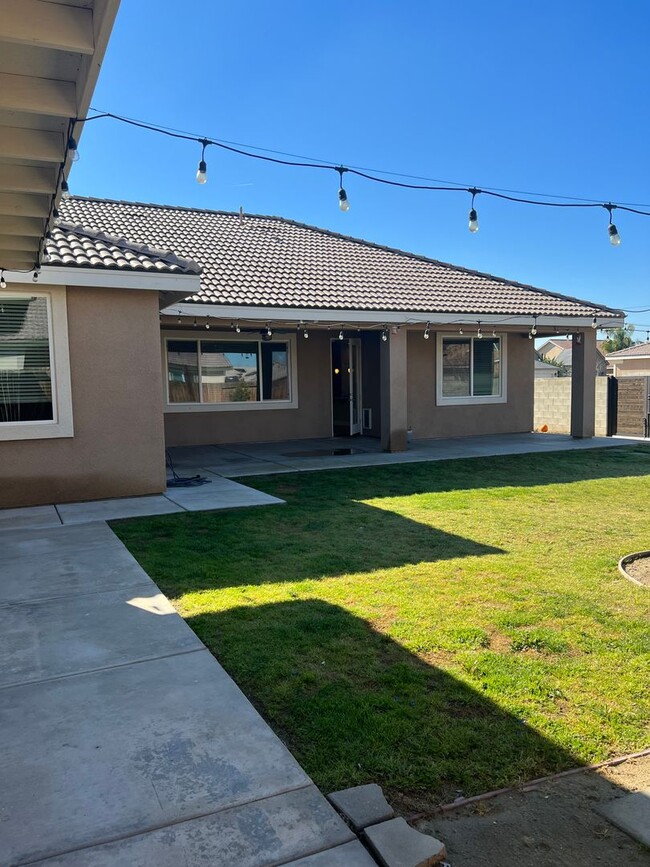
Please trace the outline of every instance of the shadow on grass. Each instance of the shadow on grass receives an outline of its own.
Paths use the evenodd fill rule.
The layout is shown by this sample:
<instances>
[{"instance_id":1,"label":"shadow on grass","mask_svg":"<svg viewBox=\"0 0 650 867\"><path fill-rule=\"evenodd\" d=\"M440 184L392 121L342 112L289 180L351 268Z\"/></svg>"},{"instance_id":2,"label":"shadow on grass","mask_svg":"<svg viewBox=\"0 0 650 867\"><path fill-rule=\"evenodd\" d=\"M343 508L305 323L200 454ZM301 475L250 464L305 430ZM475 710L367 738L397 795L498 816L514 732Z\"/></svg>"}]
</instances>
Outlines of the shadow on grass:
<instances>
[{"instance_id":1,"label":"shadow on grass","mask_svg":"<svg viewBox=\"0 0 650 867\"><path fill-rule=\"evenodd\" d=\"M292 503L287 506L258 509L166 516L111 524L119 537L136 552L140 563L164 590L174 596L186 591L326 578L420 563L505 553L500 549L414 521L399 514L346 499L333 505L318 498L308 503Z\"/></svg>"},{"instance_id":2,"label":"shadow on grass","mask_svg":"<svg viewBox=\"0 0 650 867\"><path fill-rule=\"evenodd\" d=\"M322 790L329 791L372 781L383 785L393 800L411 808L499 788L579 764L569 752L535 732L519 718L499 708L490 695L425 662L340 607L315 600L236 608L189 617L187 621L286 743Z\"/></svg>"}]
</instances>

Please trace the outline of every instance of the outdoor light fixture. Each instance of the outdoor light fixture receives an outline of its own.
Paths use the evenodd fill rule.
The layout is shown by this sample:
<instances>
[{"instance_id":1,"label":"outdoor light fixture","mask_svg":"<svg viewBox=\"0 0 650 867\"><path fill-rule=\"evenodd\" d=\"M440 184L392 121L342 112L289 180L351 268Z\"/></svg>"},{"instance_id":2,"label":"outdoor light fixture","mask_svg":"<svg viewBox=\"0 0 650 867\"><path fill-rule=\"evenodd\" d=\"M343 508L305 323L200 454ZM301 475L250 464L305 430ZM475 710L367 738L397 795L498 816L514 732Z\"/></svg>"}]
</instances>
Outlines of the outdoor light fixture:
<instances>
[{"instance_id":1,"label":"outdoor light fixture","mask_svg":"<svg viewBox=\"0 0 650 867\"><path fill-rule=\"evenodd\" d=\"M481 328L481 324L478 320L477 327L477 339L482 339L483 336Z\"/></svg>"},{"instance_id":2,"label":"outdoor light fixture","mask_svg":"<svg viewBox=\"0 0 650 867\"><path fill-rule=\"evenodd\" d=\"M468 191L472 193L471 208L469 212L468 226L470 233L476 233L479 229L478 216L474 204L475 196L481 191L476 188L472 188Z\"/></svg>"},{"instance_id":3,"label":"outdoor light fixture","mask_svg":"<svg viewBox=\"0 0 650 867\"><path fill-rule=\"evenodd\" d=\"M67 199L70 197L69 188L67 181L64 179L61 184L61 191L62 197L63 199Z\"/></svg>"},{"instance_id":4,"label":"outdoor light fixture","mask_svg":"<svg viewBox=\"0 0 650 867\"><path fill-rule=\"evenodd\" d=\"M461 335L462 336L464 332L463 333L463 329L461 326L459 329L459 335Z\"/></svg>"},{"instance_id":5,"label":"outdoor light fixture","mask_svg":"<svg viewBox=\"0 0 650 867\"><path fill-rule=\"evenodd\" d=\"M205 150L210 141L203 139L200 140L202 147L201 156L196 175L196 181L203 186L207 181L207 165L205 159Z\"/></svg>"},{"instance_id":6,"label":"outdoor light fixture","mask_svg":"<svg viewBox=\"0 0 650 867\"><path fill-rule=\"evenodd\" d=\"M344 333L342 329L339 332L338 338L341 342L344 338Z\"/></svg>"},{"instance_id":7,"label":"outdoor light fixture","mask_svg":"<svg viewBox=\"0 0 650 867\"><path fill-rule=\"evenodd\" d=\"M621 243L621 239L616 226L613 222L612 217L612 213L616 206L610 203L603 206L609 212L609 219L608 232L610 244L613 246L619 246Z\"/></svg>"},{"instance_id":8,"label":"outdoor light fixture","mask_svg":"<svg viewBox=\"0 0 650 867\"><path fill-rule=\"evenodd\" d=\"M536 320L537 316L534 316L534 320L533 324L531 328L531 335L536 337L537 333Z\"/></svg>"},{"instance_id":9,"label":"outdoor light fixture","mask_svg":"<svg viewBox=\"0 0 650 867\"><path fill-rule=\"evenodd\" d=\"M305 327L303 333L303 335L304 339L308 339L309 335L307 327Z\"/></svg>"},{"instance_id":10,"label":"outdoor light fixture","mask_svg":"<svg viewBox=\"0 0 650 867\"><path fill-rule=\"evenodd\" d=\"M388 339L388 333L386 329L384 328L381 333L381 337L382 341L386 342Z\"/></svg>"},{"instance_id":11,"label":"outdoor light fixture","mask_svg":"<svg viewBox=\"0 0 650 867\"><path fill-rule=\"evenodd\" d=\"M237 321L235 325L235 331L237 334L241 333L241 328L239 322Z\"/></svg>"},{"instance_id":12,"label":"outdoor light fixture","mask_svg":"<svg viewBox=\"0 0 650 867\"><path fill-rule=\"evenodd\" d=\"M427 322L426 325L423 336L425 340L428 340L430 335L430 322Z\"/></svg>"},{"instance_id":13,"label":"outdoor light fixture","mask_svg":"<svg viewBox=\"0 0 650 867\"><path fill-rule=\"evenodd\" d=\"M591 326L593 329L597 329L598 325L597 320L598 319L594 316Z\"/></svg>"},{"instance_id":14,"label":"outdoor light fixture","mask_svg":"<svg viewBox=\"0 0 650 867\"><path fill-rule=\"evenodd\" d=\"M181 312L182 311L178 310L177 320L177 324L179 324L179 326L182 322Z\"/></svg>"},{"instance_id":15,"label":"outdoor light fixture","mask_svg":"<svg viewBox=\"0 0 650 867\"><path fill-rule=\"evenodd\" d=\"M34 283L38 282L39 277L39 273L40 273L38 269L35 269L33 275L32 279Z\"/></svg>"},{"instance_id":16,"label":"outdoor light fixture","mask_svg":"<svg viewBox=\"0 0 650 867\"><path fill-rule=\"evenodd\" d=\"M4 274L4 268L0 273L0 289L6 289L7 285Z\"/></svg>"},{"instance_id":17,"label":"outdoor light fixture","mask_svg":"<svg viewBox=\"0 0 650 867\"><path fill-rule=\"evenodd\" d=\"M210 317L208 314L206 317L205 328L206 330L210 330L210 323L209 321Z\"/></svg>"},{"instance_id":18,"label":"outdoor light fixture","mask_svg":"<svg viewBox=\"0 0 650 867\"><path fill-rule=\"evenodd\" d=\"M68 141L68 149L72 161L75 162L79 160L79 155L77 147L77 141L71 136Z\"/></svg>"},{"instance_id":19,"label":"outdoor light fixture","mask_svg":"<svg viewBox=\"0 0 650 867\"><path fill-rule=\"evenodd\" d=\"M338 194L339 203L339 207L342 212L346 212L349 211L350 206L347 194L343 186L343 173L347 171L347 169L340 167L336 169L339 173L340 180Z\"/></svg>"}]
</instances>

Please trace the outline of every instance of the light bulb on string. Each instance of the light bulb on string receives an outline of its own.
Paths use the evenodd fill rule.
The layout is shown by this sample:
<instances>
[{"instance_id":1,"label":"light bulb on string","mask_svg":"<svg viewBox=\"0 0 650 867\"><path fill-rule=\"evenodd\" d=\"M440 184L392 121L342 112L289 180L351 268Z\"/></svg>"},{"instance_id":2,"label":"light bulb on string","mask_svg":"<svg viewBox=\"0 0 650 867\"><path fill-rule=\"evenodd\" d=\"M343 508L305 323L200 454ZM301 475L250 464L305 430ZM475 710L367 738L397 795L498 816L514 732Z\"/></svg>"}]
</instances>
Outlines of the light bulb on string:
<instances>
[{"instance_id":1,"label":"light bulb on string","mask_svg":"<svg viewBox=\"0 0 650 867\"><path fill-rule=\"evenodd\" d=\"M616 206L611 203L603 206L609 213L608 235L611 246L619 246L621 243L621 239L616 226L613 222L612 213Z\"/></svg>"},{"instance_id":2,"label":"light bulb on string","mask_svg":"<svg viewBox=\"0 0 650 867\"><path fill-rule=\"evenodd\" d=\"M197 319L195 316L193 322L193 327L196 328L197 326Z\"/></svg>"},{"instance_id":3,"label":"light bulb on string","mask_svg":"<svg viewBox=\"0 0 650 867\"><path fill-rule=\"evenodd\" d=\"M68 140L68 150L72 162L77 162L79 159L79 154L76 139L71 136Z\"/></svg>"},{"instance_id":4,"label":"light bulb on string","mask_svg":"<svg viewBox=\"0 0 650 867\"><path fill-rule=\"evenodd\" d=\"M532 336L536 336L537 335L537 331L536 322L537 318L538 317L534 316L534 321L532 326L530 330L530 332Z\"/></svg>"},{"instance_id":5,"label":"light bulb on string","mask_svg":"<svg viewBox=\"0 0 650 867\"><path fill-rule=\"evenodd\" d=\"M61 194L63 199L69 199L70 197L69 186L66 180L64 178L61 184Z\"/></svg>"},{"instance_id":6,"label":"light bulb on string","mask_svg":"<svg viewBox=\"0 0 650 867\"><path fill-rule=\"evenodd\" d=\"M5 279L4 272L4 268L0 273L0 289L6 289L7 287L7 283Z\"/></svg>"},{"instance_id":7,"label":"light bulb on string","mask_svg":"<svg viewBox=\"0 0 650 867\"><path fill-rule=\"evenodd\" d=\"M477 327L477 336L476 334L477 339L482 339L483 335L481 328L481 324L478 320Z\"/></svg>"},{"instance_id":8,"label":"light bulb on string","mask_svg":"<svg viewBox=\"0 0 650 867\"><path fill-rule=\"evenodd\" d=\"M272 330L269 323L267 323L266 326L266 334L269 339L272 337Z\"/></svg>"},{"instance_id":9,"label":"light bulb on string","mask_svg":"<svg viewBox=\"0 0 650 867\"><path fill-rule=\"evenodd\" d=\"M492 337L495 338L497 337L496 331L494 327L492 330Z\"/></svg>"},{"instance_id":10,"label":"light bulb on string","mask_svg":"<svg viewBox=\"0 0 650 867\"><path fill-rule=\"evenodd\" d=\"M241 333L241 328L238 320L235 325L235 331L237 334Z\"/></svg>"},{"instance_id":11,"label":"light bulb on string","mask_svg":"<svg viewBox=\"0 0 650 867\"><path fill-rule=\"evenodd\" d=\"M206 148L210 143L210 141L206 139L201 139L200 142L202 146L201 156L196 175L196 181L203 186L207 181L207 164L205 160L205 152Z\"/></svg>"},{"instance_id":12,"label":"light bulb on string","mask_svg":"<svg viewBox=\"0 0 650 867\"><path fill-rule=\"evenodd\" d=\"M386 328L384 328L381 333L381 338L384 343L388 340L388 333Z\"/></svg>"},{"instance_id":13,"label":"light bulb on string","mask_svg":"<svg viewBox=\"0 0 650 867\"><path fill-rule=\"evenodd\" d=\"M459 335L461 335L462 336L464 332L462 327L463 326L459 327Z\"/></svg>"},{"instance_id":14,"label":"light bulb on string","mask_svg":"<svg viewBox=\"0 0 650 867\"><path fill-rule=\"evenodd\" d=\"M344 333L342 329L339 332L338 338L341 342L344 338Z\"/></svg>"},{"instance_id":15,"label":"light bulb on string","mask_svg":"<svg viewBox=\"0 0 650 867\"><path fill-rule=\"evenodd\" d=\"M343 174L348 170L343 167L339 167L335 170L339 173L340 180L338 193L339 207L342 212L347 212L350 208L348 197L346 191L343 186Z\"/></svg>"},{"instance_id":16,"label":"light bulb on string","mask_svg":"<svg viewBox=\"0 0 650 867\"><path fill-rule=\"evenodd\" d=\"M426 325L423 335L424 339L428 340L430 336L430 322L427 322Z\"/></svg>"},{"instance_id":17,"label":"light bulb on string","mask_svg":"<svg viewBox=\"0 0 650 867\"><path fill-rule=\"evenodd\" d=\"M181 310L178 310L177 315L177 323L178 325L182 324Z\"/></svg>"},{"instance_id":18,"label":"light bulb on string","mask_svg":"<svg viewBox=\"0 0 650 867\"><path fill-rule=\"evenodd\" d=\"M210 330L210 318L209 313L206 317L205 328L206 330Z\"/></svg>"},{"instance_id":19,"label":"light bulb on string","mask_svg":"<svg viewBox=\"0 0 650 867\"><path fill-rule=\"evenodd\" d=\"M477 212L474 206L475 196L481 192L478 188L471 188L468 190L472 196L470 209L468 219L468 228L471 233L476 233L479 229L478 217Z\"/></svg>"},{"instance_id":20,"label":"light bulb on string","mask_svg":"<svg viewBox=\"0 0 650 867\"><path fill-rule=\"evenodd\" d=\"M598 325L596 316L595 315L592 321L591 326L595 331L598 327Z\"/></svg>"},{"instance_id":21,"label":"light bulb on string","mask_svg":"<svg viewBox=\"0 0 650 867\"><path fill-rule=\"evenodd\" d=\"M304 340L309 338L309 333L307 327L305 326L303 333Z\"/></svg>"}]
</instances>

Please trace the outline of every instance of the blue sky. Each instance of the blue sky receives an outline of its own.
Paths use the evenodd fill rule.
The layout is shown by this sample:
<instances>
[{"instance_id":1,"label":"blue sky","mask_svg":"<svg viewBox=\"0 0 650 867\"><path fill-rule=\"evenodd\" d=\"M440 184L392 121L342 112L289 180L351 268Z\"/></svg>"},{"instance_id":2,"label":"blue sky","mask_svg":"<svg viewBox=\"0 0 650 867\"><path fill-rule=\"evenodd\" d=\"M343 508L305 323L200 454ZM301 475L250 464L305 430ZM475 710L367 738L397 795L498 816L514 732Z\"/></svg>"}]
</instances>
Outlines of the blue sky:
<instances>
[{"instance_id":1,"label":"blue sky","mask_svg":"<svg viewBox=\"0 0 650 867\"><path fill-rule=\"evenodd\" d=\"M650 205L650 176L647 165L649 69L645 62L650 21L648 0L523 3L518 0L389 2L362 0L315 2L244 0L235 3L161 0L154 4L123 0L92 105L99 108L204 135L342 163L476 185ZM345 215L338 210L336 174L280 167L209 149L207 185L194 181L200 148L104 120L87 125L69 184L73 193L154 202L279 215L618 307L650 307L650 219L619 212L615 217L623 242L618 249L608 244L606 211L537 208L478 197L480 232L467 232L468 195L396 190L351 177L345 178L352 209ZM630 321L650 327L650 313L630 315Z\"/></svg>"}]
</instances>

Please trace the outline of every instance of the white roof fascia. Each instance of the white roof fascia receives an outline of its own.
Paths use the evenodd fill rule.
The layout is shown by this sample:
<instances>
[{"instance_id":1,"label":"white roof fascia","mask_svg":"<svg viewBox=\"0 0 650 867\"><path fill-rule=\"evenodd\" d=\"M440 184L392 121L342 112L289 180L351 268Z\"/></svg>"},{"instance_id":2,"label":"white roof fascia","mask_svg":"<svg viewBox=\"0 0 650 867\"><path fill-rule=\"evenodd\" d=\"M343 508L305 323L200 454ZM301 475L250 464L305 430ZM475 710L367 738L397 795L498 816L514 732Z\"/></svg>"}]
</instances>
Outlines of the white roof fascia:
<instances>
[{"instance_id":1,"label":"white roof fascia","mask_svg":"<svg viewBox=\"0 0 650 867\"><path fill-rule=\"evenodd\" d=\"M517 315L458 313L335 310L327 309L264 307L183 302L162 310L170 315L207 316L226 319L259 320L322 323L337 322L384 324L425 324L429 322L433 325L469 324L498 325L530 328L535 321L538 328L548 326L583 328L592 326L594 315L576 316ZM598 328L619 326L625 323L623 318L612 316L596 316Z\"/></svg>"},{"instance_id":2,"label":"white roof fascia","mask_svg":"<svg viewBox=\"0 0 650 867\"><path fill-rule=\"evenodd\" d=\"M39 271L39 281L33 282L33 271L21 272L6 270L3 275L8 283L23 283L37 285L41 283L51 285L82 286L105 288L140 289L156 291L180 291L190 295L200 290L200 276L191 274L174 274L128 270L124 271L91 268L44 266Z\"/></svg>"}]
</instances>

